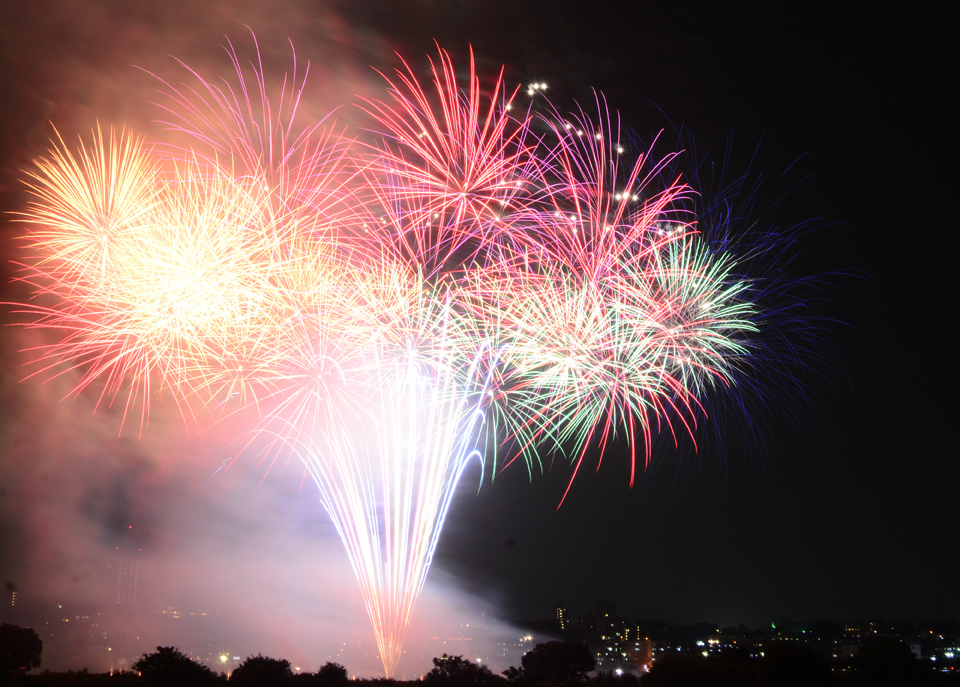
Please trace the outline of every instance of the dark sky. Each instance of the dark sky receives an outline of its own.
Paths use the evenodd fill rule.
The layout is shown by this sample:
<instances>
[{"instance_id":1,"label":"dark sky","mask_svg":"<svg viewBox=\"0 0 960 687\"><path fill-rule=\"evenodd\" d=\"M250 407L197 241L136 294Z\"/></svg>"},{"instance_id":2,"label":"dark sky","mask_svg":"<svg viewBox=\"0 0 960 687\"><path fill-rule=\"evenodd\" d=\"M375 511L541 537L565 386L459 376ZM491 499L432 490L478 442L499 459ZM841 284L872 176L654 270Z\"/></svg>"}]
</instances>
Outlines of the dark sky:
<instances>
[{"instance_id":1,"label":"dark sky","mask_svg":"<svg viewBox=\"0 0 960 687\"><path fill-rule=\"evenodd\" d=\"M642 488L628 489L626 466L606 463L598 475L581 474L570 498L555 512L570 472L562 464L529 484L523 469L506 473L474 499L463 496L448 521L437 559L475 586L500 585L518 617L545 617L559 600L578 613L591 611L599 598L612 598L632 617L756 624L769 620L870 617L917 619L960 616L960 598L950 590L960 568L960 555L949 533L958 513L955 496L960 473L952 440L949 363L944 363L949 325L944 319L952 237L955 136L946 102L957 81L946 71L945 17L930 14L871 14L848 2L822 12L814 4L789 12L769 3L700 3L549 3L457 3L388 10L372 4L349 13L406 48L428 49L432 36L453 45L469 41L485 59L507 63L519 79L549 81L552 97L588 99L594 87L641 133L666 125L648 102L654 102L673 123L691 127L700 153L720 160L731 137L734 169L760 147L753 171L774 179L796 160L794 179L806 179L763 219L782 228L809 219L822 226L799 242L794 273L847 273L847 277L826 277L821 313L842 323L829 328L836 361L813 384L809 415L796 421L771 412L766 454L745 456L734 440L723 451L712 443L693 460L662 450L658 469Z\"/></svg>"},{"instance_id":2,"label":"dark sky","mask_svg":"<svg viewBox=\"0 0 960 687\"><path fill-rule=\"evenodd\" d=\"M948 67L948 20L932 8L887 14L863 13L860 3L844 3L822 12L811 3L790 12L773 3L566 2L318 2L212 3L201 11L191 3L94 3L80 15L63 2L6 3L0 14L3 132L0 138L2 209L15 210L23 200L17 172L46 147L49 120L67 131L89 130L94 118L150 126L142 101L151 88L131 64L162 72L172 53L198 65L222 64L221 36L244 39L244 23L255 29L265 52L284 56L287 35L314 65L322 95L310 105L322 112L343 101L332 90L374 82L365 66L393 67L393 49L413 59L434 51L433 38L459 56L472 43L482 70L507 65L507 80L549 82L551 99L562 107L601 91L639 135L682 124L692 129L699 154L721 161L729 143L733 172L742 173L756 150L751 172L773 180L786 170L799 185L762 219L774 228L807 222L816 227L797 242L791 275L825 274L818 312L828 319L830 364L804 377L811 399L789 415L771 408L762 451L745 452L742 441L705 442L696 456L662 448L651 471L630 490L626 465L610 454L597 474L581 474L563 507L556 509L571 472L561 463L529 480L524 469L509 469L475 494L476 474L464 476L437 553L433 572L451 589L497 602L497 613L512 619L548 617L560 601L575 614L591 612L599 599L611 599L632 618L756 625L773 620L959 618L956 492L960 474L955 448L948 277L954 269L956 114L947 104L958 83ZM10 333L4 339L4 488L0 496L0 574L13 578L29 570L53 570L29 536L29 451L20 446L24 414L46 406L17 384L20 342ZM157 539L168 544L190 527L169 527L167 511L150 506L150 493L166 490L212 500L203 467L171 477L156 467L145 491L114 486L150 517ZM116 451L157 455L157 435ZM311 511L297 527L326 527ZM97 419L99 451L111 441ZM308 498L278 487L285 501ZM17 229L4 225L4 246Z\"/></svg>"}]
</instances>

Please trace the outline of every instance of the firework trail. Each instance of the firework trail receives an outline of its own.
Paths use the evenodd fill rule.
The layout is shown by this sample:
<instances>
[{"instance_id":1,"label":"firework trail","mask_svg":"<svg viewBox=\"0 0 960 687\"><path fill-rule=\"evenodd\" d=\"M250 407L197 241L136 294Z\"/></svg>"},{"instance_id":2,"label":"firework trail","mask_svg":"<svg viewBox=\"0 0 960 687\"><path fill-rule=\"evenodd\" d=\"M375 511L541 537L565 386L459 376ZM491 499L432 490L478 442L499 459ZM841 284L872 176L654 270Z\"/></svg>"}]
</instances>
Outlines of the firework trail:
<instances>
[{"instance_id":1,"label":"firework trail","mask_svg":"<svg viewBox=\"0 0 960 687\"><path fill-rule=\"evenodd\" d=\"M23 307L30 327L55 331L57 339L33 352L40 374L80 373L76 393L92 387L102 403L119 402L145 426L155 392L171 394L189 424L211 414L254 412L259 422L244 444L270 463L291 452L303 461L341 538L358 580L387 676L395 673L414 605L424 583L454 489L468 460L490 457L495 471L519 457L532 469L544 454L568 453L576 476L589 452L601 456L616 443L629 442L632 484L641 454L646 465L655 435L695 434L706 395L736 386L748 361L762 311L730 245L715 246L701 234L689 205L694 193L672 170L673 158L627 160L618 122L598 95L595 114L522 111L500 74L485 93L472 61L463 87L448 54L440 50L425 88L408 64L387 80L388 98L367 100L359 109L372 121L356 137L330 123L302 123L297 110L307 77L296 68L273 90L259 61L246 64L227 46L238 79L211 83L187 67L187 83L164 86L167 124L185 136L188 145L150 147L126 133L96 136L76 155L61 141L29 176L33 200L24 214L31 253L22 273L37 297Z\"/></svg>"},{"instance_id":2,"label":"firework trail","mask_svg":"<svg viewBox=\"0 0 960 687\"><path fill-rule=\"evenodd\" d=\"M396 309L402 320L369 335L368 341L358 340L347 355L339 356L335 370L318 393L308 375L298 375L304 385L298 393L284 393L284 406L267 417L261 431L292 443L320 488L323 501L343 541L361 587L386 670L392 675L402 652L402 644L415 601L423 585L453 491L468 460L483 456L473 448L483 419L482 406L489 386L490 352L482 348L469 352L457 348L455 329L462 325L448 303L433 296L426 290L402 284L394 295L415 300ZM317 347L307 343L292 350L311 356L301 362L311 364Z\"/></svg>"}]
</instances>

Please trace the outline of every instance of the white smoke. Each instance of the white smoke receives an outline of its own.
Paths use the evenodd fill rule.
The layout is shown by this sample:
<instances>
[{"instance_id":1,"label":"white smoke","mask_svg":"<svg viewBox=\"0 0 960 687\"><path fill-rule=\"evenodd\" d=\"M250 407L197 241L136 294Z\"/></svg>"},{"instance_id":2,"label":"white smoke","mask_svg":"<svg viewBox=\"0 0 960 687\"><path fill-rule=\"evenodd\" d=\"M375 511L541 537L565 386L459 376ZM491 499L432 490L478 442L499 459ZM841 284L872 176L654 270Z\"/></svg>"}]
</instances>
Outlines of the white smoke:
<instances>
[{"instance_id":1,"label":"white smoke","mask_svg":"<svg viewBox=\"0 0 960 687\"><path fill-rule=\"evenodd\" d=\"M373 637L348 560L319 502L317 491L295 460L266 469L254 455L242 454L226 471L220 468L237 456L236 426L216 425L190 437L173 403L155 399L147 427L131 416L120 433L122 404L98 403L95 388L71 398L75 377L42 375L23 381L36 354L21 350L44 343L37 335L7 327L2 330L0 452L0 580L17 591L15 605L3 605L2 620L35 625L45 643L42 668L106 670L125 667L157 645L173 645L226 671L252 652L287 659L304 670L315 670L329 659L343 664L354 674L369 676L383 672ZM312 63L301 113L316 120L379 86L369 64L385 69L396 63L386 39L347 24L331 6L298 0L137 3L106 1L45 0L31 3L4 3L0 11L0 50L15 108L7 113L0 145L0 193L17 211L16 178L33 157L44 152L55 126L69 142L97 125L125 127L154 139L164 135L157 124L158 77L175 84L189 77L172 55L210 79L232 76L233 68L220 46L230 39L243 59L255 57L251 30L255 32L266 73L278 87L291 65L291 41L300 67ZM430 658L446 651L481 658L499 671L510 659L497 657L493 647L518 633L491 620L496 600L472 598L436 568L431 574L413 621L398 677L415 677L430 669ZM1 238L5 256L16 258L18 225L5 221ZM6 285L3 301L27 297L20 285Z\"/></svg>"}]
</instances>

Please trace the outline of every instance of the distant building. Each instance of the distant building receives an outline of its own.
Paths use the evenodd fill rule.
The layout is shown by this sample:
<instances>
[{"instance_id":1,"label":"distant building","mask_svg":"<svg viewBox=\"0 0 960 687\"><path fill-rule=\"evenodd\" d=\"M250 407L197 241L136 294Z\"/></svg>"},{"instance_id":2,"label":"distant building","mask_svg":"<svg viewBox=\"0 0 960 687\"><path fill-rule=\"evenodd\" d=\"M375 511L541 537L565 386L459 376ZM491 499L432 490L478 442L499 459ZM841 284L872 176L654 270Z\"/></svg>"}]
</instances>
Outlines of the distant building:
<instances>
[{"instance_id":1,"label":"distant building","mask_svg":"<svg viewBox=\"0 0 960 687\"><path fill-rule=\"evenodd\" d=\"M653 644L648 638L637 638L629 641L613 641L603 644L596 650L595 655L598 670L620 674L627 673L638 675L649 670L653 656Z\"/></svg>"},{"instance_id":2,"label":"distant building","mask_svg":"<svg viewBox=\"0 0 960 687\"><path fill-rule=\"evenodd\" d=\"M116 574L116 592L115 601L116 605L131 607L136 606L138 593L138 586L141 562L133 555L126 556L119 554L105 564L109 574Z\"/></svg>"},{"instance_id":3,"label":"distant building","mask_svg":"<svg viewBox=\"0 0 960 687\"><path fill-rule=\"evenodd\" d=\"M570 620L569 611L560 604L558 604L556 608L556 618L559 624L561 632L565 632L569 629L571 624Z\"/></svg>"},{"instance_id":4,"label":"distant building","mask_svg":"<svg viewBox=\"0 0 960 687\"><path fill-rule=\"evenodd\" d=\"M4 594L3 601L4 605L16 606L18 593L16 586L11 582L6 582L4 589Z\"/></svg>"},{"instance_id":5,"label":"distant building","mask_svg":"<svg viewBox=\"0 0 960 687\"><path fill-rule=\"evenodd\" d=\"M834 646L833 655L834 658L842 661L849 661L859 651L860 645L858 642L853 642L849 641L839 642Z\"/></svg>"},{"instance_id":6,"label":"distant building","mask_svg":"<svg viewBox=\"0 0 960 687\"><path fill-rule=\"evenodd\" d=\"M592 614L588 614L579 616L577 627L578 631L584 633L595 633L597 630L597 618Z\"/></svg>"},{"instance_id":7,"label":"distant building","mask_svg":"<svg viewBox=\"0 0 960 687\"><path fill-rule=\"evenodd\" d=\"M615 611L615 602L608 600L598 602L598 629L602 635L614 634L617 618Z\"/></svg>"}]
</instances>

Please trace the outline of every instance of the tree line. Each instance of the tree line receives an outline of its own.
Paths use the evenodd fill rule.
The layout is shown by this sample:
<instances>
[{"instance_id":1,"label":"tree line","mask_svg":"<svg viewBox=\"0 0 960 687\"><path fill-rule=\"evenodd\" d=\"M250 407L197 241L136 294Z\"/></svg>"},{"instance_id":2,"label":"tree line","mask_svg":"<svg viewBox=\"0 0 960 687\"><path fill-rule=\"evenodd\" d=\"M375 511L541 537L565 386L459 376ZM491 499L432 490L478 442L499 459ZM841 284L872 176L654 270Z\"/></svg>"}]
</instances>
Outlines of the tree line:
<instances>
[{"instance_id":1,"label":"tree line","mask_svg":"<svg viewBox=\"0 0 960 687\"><path fill-rule=\"evenodd\" d=\"M853 659L850 671L836 672L811 647L789 642L776 642L766 645L760 658L751 656L745 649L732 648L706 656L685 654L659 656L643 677L597 672L594 657L587 644L579 641L552 641L539 644L521 658L521 667L511 667L498 676L486 666L454 654L433 658L433 668L421 678L423 687L806 687L913 687L960 686L960 675L934 673L924 667L901 641L876 638L865 643ZM101 674L82 672L26 674L27 670L39 667L43 643L32 629L3 624L0 630L0 687L348 687L348 683L367 683L369 687L402 687L405 683L385 677L351 681L346 667L329 661L314 672L293 672L289 660L251 655L229 674L219 673L181 653L176 647L157 647L156 651L142 656L127 673Z\"/></svg>"}]
</instances>

